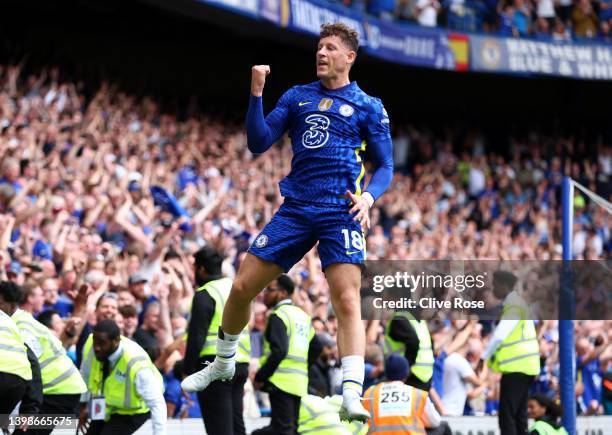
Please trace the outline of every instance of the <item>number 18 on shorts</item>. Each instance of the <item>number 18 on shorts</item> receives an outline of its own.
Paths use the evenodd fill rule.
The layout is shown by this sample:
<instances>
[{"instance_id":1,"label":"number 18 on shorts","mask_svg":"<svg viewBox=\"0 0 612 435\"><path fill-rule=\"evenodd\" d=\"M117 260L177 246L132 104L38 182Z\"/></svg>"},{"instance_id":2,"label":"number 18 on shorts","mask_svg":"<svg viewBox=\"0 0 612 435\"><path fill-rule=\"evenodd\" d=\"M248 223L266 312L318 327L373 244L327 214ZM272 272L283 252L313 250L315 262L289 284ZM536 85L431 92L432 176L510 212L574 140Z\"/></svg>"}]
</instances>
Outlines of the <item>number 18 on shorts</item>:
<instances>
[{"instance_id":1,"label":"number 18 on shorts","mask_svg":"<svg viewBox=\"0 0 612 435\"><path fill-rule=\"evenodd\" d=\"M361 264L366 260L366 253L364 237L359 223L353 220L353 216L348 212L348 208L340 206L326 206L319 204L306 204L302 202L290 200L285 200L278 211L255 239L250 247L249 252L258 257L272 262L278 265L286 272L306 254L318 242L317 248L323 269L334 263L346 263Z\"/></svg>"}]
</instances>

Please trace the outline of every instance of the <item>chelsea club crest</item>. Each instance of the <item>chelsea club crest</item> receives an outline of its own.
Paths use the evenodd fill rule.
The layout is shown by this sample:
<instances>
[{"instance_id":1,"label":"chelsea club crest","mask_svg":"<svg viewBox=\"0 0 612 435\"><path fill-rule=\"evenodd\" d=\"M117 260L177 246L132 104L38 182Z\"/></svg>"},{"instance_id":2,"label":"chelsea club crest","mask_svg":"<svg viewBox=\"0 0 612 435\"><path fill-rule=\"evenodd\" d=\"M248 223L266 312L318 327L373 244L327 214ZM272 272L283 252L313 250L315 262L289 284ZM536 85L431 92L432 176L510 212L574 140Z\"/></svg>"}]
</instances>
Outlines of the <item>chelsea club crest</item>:
<instances>
[{"instance_id":1,"label":"chelsea club crest","mask_svg":"<svg viewBox=\"0 0 612 435\"><path fill-rule=\"evenodd\" d=\"M343 104L339 109L340 114L346 117L350 117L354 112L354 108L347 104Z\"/></svg>"},{"instance_id":2,"label":"chelsea club crest","mask_svg":"<svg viewBox=\"0 0 612 435\"><path fill-rule=\"evenodd\" d=\"M260 234L255 241L255 246L259 248L262 248L266 246L268 242L268 237L264 234Z\"/></svg>"}]
</instances>

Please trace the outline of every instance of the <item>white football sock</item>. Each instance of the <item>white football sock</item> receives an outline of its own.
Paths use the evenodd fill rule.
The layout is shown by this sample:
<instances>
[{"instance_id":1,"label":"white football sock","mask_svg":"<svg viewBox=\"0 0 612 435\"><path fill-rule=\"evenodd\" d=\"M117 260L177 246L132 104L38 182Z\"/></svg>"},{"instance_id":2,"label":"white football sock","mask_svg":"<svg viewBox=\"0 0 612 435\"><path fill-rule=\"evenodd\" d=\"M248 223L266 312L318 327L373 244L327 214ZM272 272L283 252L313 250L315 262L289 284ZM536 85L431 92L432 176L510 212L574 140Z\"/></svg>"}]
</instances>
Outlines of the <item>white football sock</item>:
<instances>
[{"instance_id":1,"label":"white football sock","mask_svg":"<svg viewBox=\"0 0 612 435\"><path fill-rule=\"evenodd\" d=\"M215 364L223 371L231 370L235 364L235 357L239 342L240 334L236 335L225 333L220 328L217 340Z\"/></svg>"},{"instance_id":2,"label":"white football sock","mask_svg":"<svg viewBox=\"0 0 612 435\"><path fill-rule=\"evenodd\" d=\"M342 375L343 381L342 385L343 395L344 399L349 399L361 397L363 385L365 369L364 358L363 356L355 355L341 357Z\"/></svg>"}]
</instances>

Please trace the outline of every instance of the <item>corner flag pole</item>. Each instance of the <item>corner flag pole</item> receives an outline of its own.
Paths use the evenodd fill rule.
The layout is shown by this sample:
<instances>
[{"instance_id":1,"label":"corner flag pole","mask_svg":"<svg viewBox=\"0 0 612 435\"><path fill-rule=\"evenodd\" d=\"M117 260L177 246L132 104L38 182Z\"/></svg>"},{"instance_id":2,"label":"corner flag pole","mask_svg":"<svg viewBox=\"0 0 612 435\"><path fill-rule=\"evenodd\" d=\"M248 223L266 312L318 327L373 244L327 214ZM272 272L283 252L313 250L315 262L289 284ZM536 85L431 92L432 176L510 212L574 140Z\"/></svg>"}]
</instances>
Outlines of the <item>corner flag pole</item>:
<instances>
[{"instance_id":1,"label":"corner flag pole","mask_svg":"<svg viewBox=\"0 0 612 435\"><path fill-rule=\"evenodd\" d=\"M573 323L574 309L573 284L571 277L572 244L573 234L573 206L574 186L570 177L564 176L562 186L562 230L563 262L559 303L559 347L560 369L560 391L561 403L564 411L562 421L565 428L569 434L576 434L575 369L574 321Z\"/></svg>"}]
</instances>

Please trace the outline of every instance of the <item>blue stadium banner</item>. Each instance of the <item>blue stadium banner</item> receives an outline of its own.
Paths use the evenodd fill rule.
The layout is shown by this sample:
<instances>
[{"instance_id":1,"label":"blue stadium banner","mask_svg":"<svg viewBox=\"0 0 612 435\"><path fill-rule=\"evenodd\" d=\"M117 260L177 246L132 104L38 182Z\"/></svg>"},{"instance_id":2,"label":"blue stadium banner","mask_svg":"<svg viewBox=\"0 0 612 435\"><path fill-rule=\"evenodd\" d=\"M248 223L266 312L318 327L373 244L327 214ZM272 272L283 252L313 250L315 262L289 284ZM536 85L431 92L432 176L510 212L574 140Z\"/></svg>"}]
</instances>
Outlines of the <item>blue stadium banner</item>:
<instances>
[{"instance_id":1,"label":"blue stadium banner","mask_svg":"<svg viewBox=\"0 0 612 435\"><path fill-rule=\"evenodd\" d=\"M455 69L455 55L449 45L448 33L442 31L425 29L421 27L409 27L385 22L354 13L340 6L322 3L311 0L289 0L290 10L289 28L298 31L318 35L321 25L325 23L341 21L358 31L360 36L360 43L368 54L394 62L439 69Z\"/></svg>"},{"instance_id":2,"label":"blue stadium banner","mask_svg":"<svg viewBox=\"0 0 612 435\"><path fill-rule=\"evenodd\" d=\"M366 32L367 44L364 50L373 55L394 62L398 62L418 66L440 69L455 69L455 55L450 46L448 37L446 33L414 28L405 28L391 24L372 20L364 24Z\"/></svg>"},{"instance_id":3,"label":"blue stadium banner","mask_svg":"<svg viewBox=\"0 0 612 435\"><path fill-rule=\"evenodd\" d=\"M358 31L360 38L360 44L365 52L373 56L397 63L430 68L453 70L465 70L465 60L456 61L455 47L449 41L449 33L441 29L428 29L418 26L407 26L383 21L353 11L338 4L329 3L319 0L198 0L202 2L217 6L255 18L271 22L278 26L314 36L318 35L322 24L328 23L341 22Z\"/></svg>"},{"instance_id":4,"label":"blue stadium banner","mask_svg":"<svg viewBox=\"0 0 612 435\"><path fill-rule=\"evenodd\" d=\"M314 35L318 35L322 24L337 22L342 22L354 29L359 33L361 45L365 45L364 16L351 12L343 6L320 3L310 0L289 0L290 6L290 13L289 28Z\"/></svg>"},{"instance_id":5,"label":"blue stadium banner","mask_svg":"<svg viewBox=\"0 0 612 435\"><path fill-rule=\"evenodd\" d=\"M571 43L558 43L520 39L470 36L470 69L474 71L502 73L553 75L579 79L604 80L612 80L612 46Z\"/></svg>"}]
</instances>

